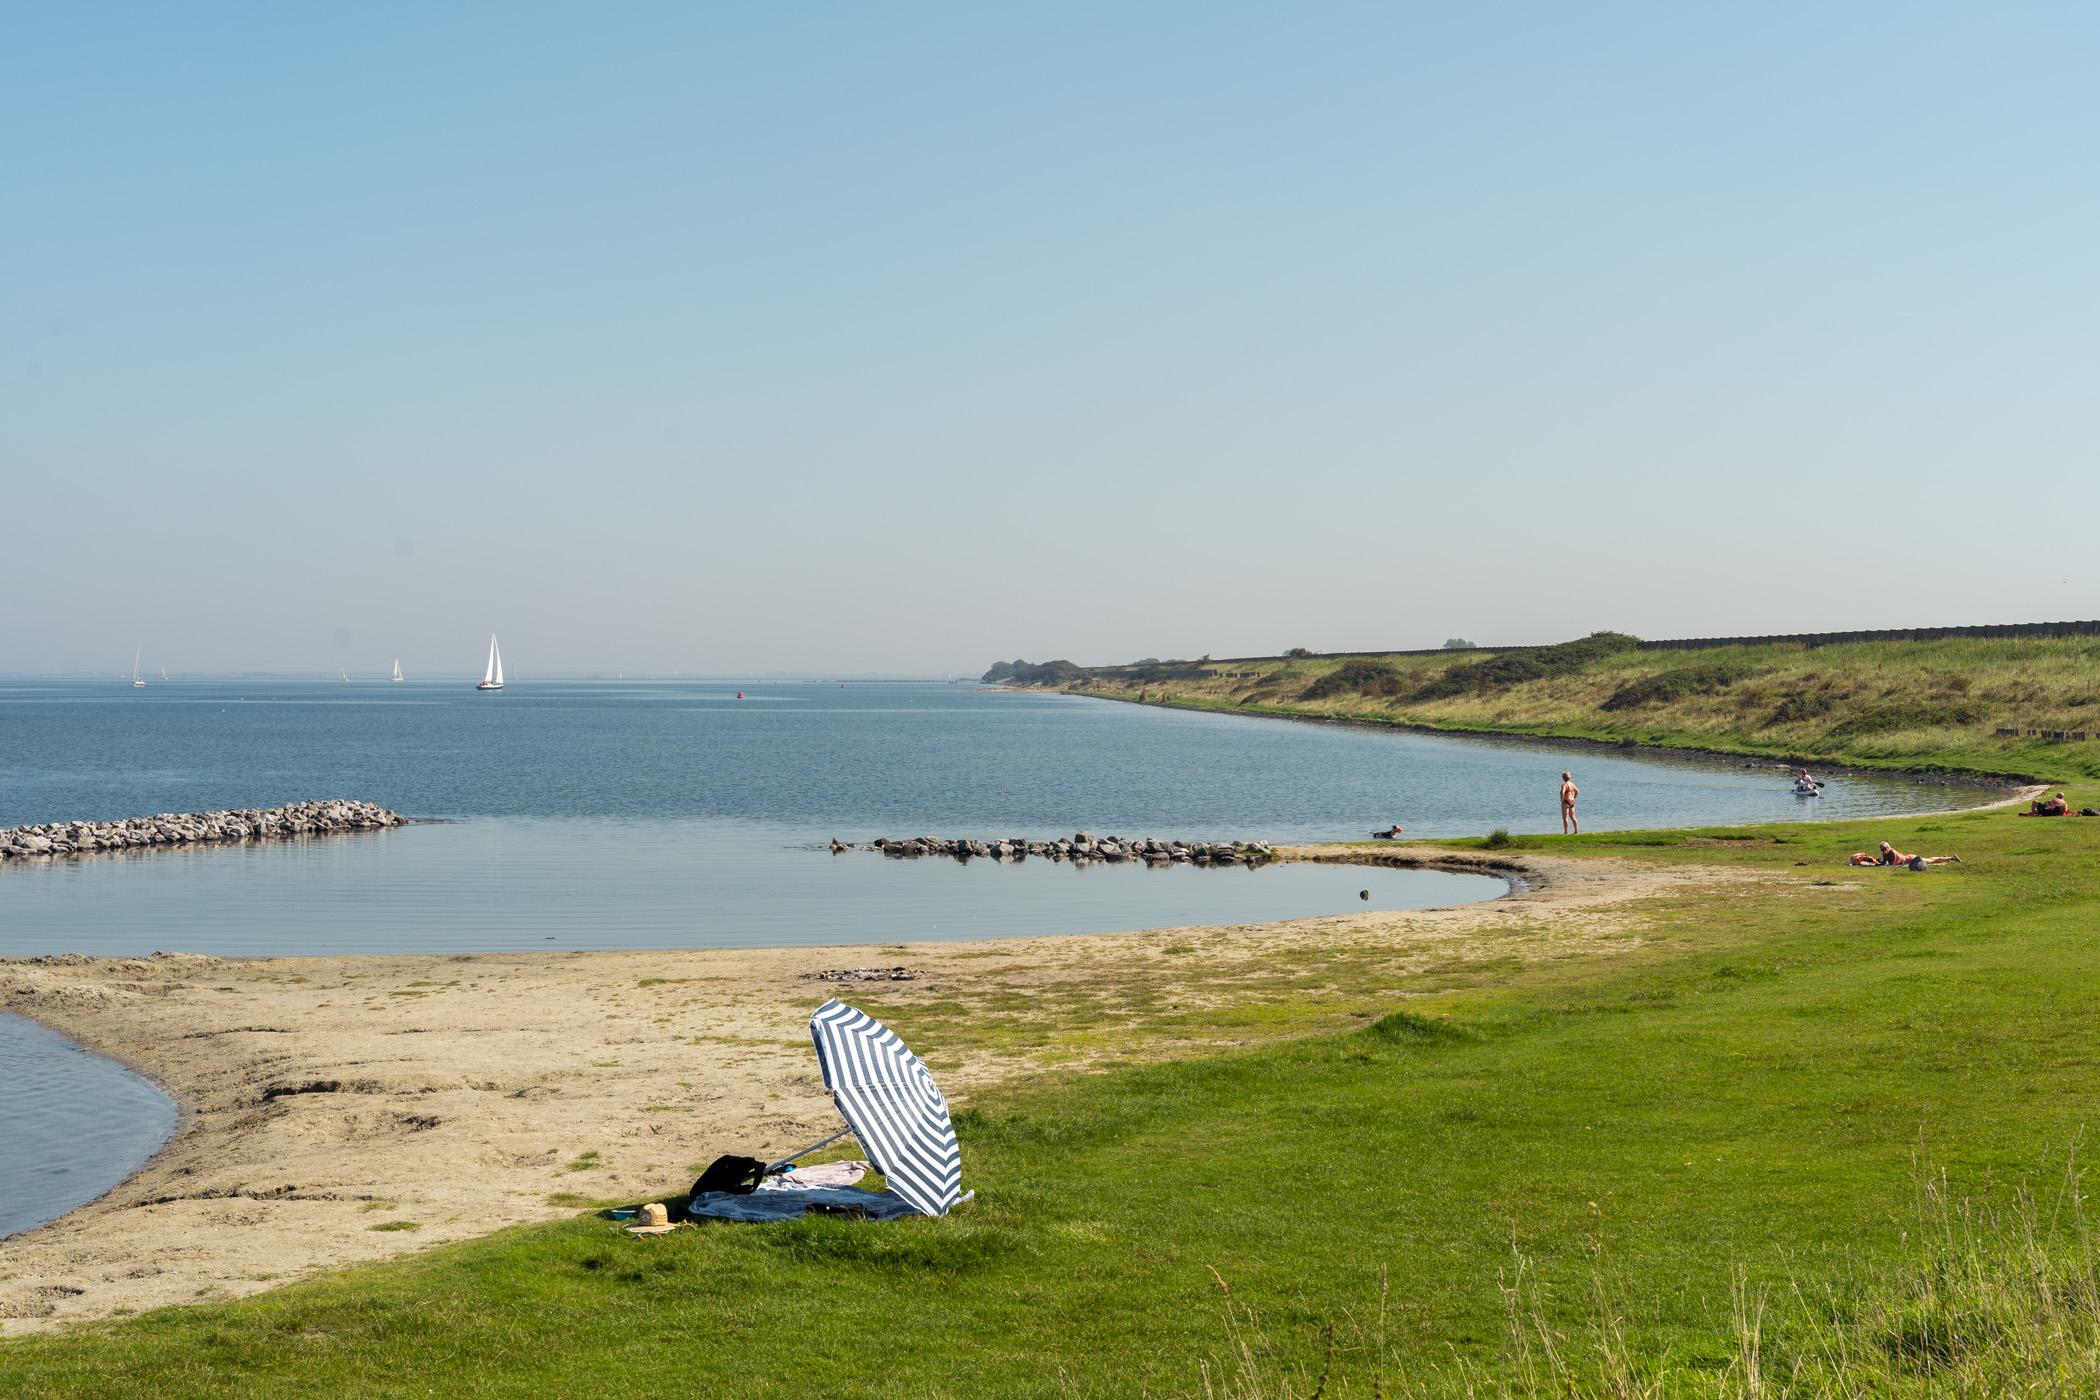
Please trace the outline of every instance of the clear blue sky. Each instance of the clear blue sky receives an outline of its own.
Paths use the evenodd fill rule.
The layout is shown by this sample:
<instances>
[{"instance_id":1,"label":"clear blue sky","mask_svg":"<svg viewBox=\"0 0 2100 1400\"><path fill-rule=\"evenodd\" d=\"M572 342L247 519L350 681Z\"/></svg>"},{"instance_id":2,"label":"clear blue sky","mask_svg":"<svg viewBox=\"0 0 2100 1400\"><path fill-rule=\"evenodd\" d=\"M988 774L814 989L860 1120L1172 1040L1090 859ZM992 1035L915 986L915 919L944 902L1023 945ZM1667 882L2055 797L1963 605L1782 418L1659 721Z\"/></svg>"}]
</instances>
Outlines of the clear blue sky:
<instances>
[{"instance_id":1,"label":"clear blue sky","mask_svg":"<svg viewBox=\"0 0 2100 1400\"><path fill-rule=\"evenodd\" d=\"M0 524L6 559L0 670L150 665L476 672L491 627L515 668L976 670L998 656L1081 659L1560 638L1607 626L1652 636L2100 616L2100 180L2100 11L2077 5L561 5L25 4L0 7Z\"/></svg>"}]
</instances>

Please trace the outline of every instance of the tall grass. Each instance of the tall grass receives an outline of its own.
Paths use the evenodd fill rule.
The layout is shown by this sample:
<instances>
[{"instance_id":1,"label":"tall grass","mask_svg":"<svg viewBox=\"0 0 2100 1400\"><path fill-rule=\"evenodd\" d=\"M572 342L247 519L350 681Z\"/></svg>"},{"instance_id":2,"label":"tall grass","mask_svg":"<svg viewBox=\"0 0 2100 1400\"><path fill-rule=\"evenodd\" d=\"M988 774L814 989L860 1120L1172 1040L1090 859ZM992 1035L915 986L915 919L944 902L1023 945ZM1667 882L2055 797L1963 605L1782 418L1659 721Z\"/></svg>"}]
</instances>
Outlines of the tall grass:
<instances>
[{"instance_id":1,"label":"tall grass","mask_svg":"<svg viewBox=\"0 0 2100 1400\"><path fill-rule=\"evenodd\" d=\"M1327 1324L1312 1360L1284 1358L1255 1312L1219 1278L1223 1352L1203 1365L1196 1393L1208 1400L1337 1400L1343 1397L1491 1397L1496 1400L1858 1400L1878 1397L2087 1397L2100 1392L2100 1261L2075 1158L2053 1200L2039 1201L2024 1188L2001 1207L1955 1196L1943 1172L1921 1177L1914 1225L1885 1257L1857 1261L1845 1285L1806 1286L1793 1277L1761 1285L1739 1264L1730 1283L1733 1355L1684 1360L1643 1344L1635 1312L1598 1259L1574 1324L1531 1258L1516 1244L1498 1288L1504 1306L1500 1352L1492 1363L1394 1355L1385 1347L1385 1273L1375 1305Z\"/></svg>"}]
</instances>

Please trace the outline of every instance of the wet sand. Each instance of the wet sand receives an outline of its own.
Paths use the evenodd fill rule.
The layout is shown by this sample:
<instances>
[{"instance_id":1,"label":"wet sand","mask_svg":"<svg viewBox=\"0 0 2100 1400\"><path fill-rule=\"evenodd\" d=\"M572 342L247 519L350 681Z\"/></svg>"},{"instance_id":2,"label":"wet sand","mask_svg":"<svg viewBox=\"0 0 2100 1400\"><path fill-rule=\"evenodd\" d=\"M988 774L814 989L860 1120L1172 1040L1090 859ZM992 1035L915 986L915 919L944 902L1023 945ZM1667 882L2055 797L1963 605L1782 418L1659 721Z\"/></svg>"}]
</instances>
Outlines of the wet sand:
<instances>
[{"instance_id":1,"label":"wet sand","mask_svg":"<svg viewBox=\"0 0 2100 1400\"><path fill-rule=\"evenodd\" d=\"M796 949L227 959L171 953L131 959L67 957L0 961L0 1007L33 1017L154 1077L185 1106L185 1123L154 1162L105 1197L51 1224L0 1244L0 1334L261 1290L316 1271L573 1213L591 1199L645 1200L683 1191L702 1164L723 1151L786 1152L836 1128L804 1029L809 1011L833 993L895 1021L958 1104L986 1085L1036 1073L1190 1054L1252 1039L1217 1012L1266 1004L1309 1008L1291 1030L1336 1029L1437 985L1466 963L1621 955L1644 945L1641 901L1675 891L1773 878L1734 870L1602 860L1453 858L1437 852L1436 865L1521 874L1526 887L1511 898L1456 908L1106 935ZM909 966L915 981L836 985L807 976L823 969ZM1355 847L1290 849L1290 858L1416 863L1416 852ZM1009 1029L1017 996L1031 1005L1026 1035L982 1033Z\"/></svg>"}]
</instances>

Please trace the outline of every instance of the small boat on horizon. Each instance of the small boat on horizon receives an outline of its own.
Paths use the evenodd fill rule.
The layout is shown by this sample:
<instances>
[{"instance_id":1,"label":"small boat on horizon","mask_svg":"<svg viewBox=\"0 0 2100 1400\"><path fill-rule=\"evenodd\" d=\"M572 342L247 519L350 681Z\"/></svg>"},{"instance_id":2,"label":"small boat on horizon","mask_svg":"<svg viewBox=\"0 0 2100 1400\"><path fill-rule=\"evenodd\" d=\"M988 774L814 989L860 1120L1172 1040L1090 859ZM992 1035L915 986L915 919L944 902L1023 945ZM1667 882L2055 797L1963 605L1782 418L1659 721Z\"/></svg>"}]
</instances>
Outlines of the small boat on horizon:
<instances>
[{"instance_id":1,"label":"small boat on horizon","mask_svg":"<svg viewBox=\"0 0 2100 1400\"><path fill-rule=\"evenodd\" d=\"M477 685L477 690L486 691L500 691L504 685L502 661L496 635L492 631L488 657L483 678Z\"/></svg>"},{"instance_id":2,"label":"small boat on horizon","mask_svg":"<svg viewBox=\"0 0 2100 1400\"><path fill-rule=\"evenodd\" d=\"M134 666L131 683L133 688L147 688L147 682L140 676L140 659L142 655L142 647L135 649Z\"/></svg>"},{"instance_id":3,"label":"small boat on horizon","mask_svg":"<svg viewBox=\"0 0 2100 1400\"><path fill-rule=\"evenodd\" d=\"M397 684L403 680L403 676L398 658L393 661L391 680Z\"/></svg>"}]
</instances>

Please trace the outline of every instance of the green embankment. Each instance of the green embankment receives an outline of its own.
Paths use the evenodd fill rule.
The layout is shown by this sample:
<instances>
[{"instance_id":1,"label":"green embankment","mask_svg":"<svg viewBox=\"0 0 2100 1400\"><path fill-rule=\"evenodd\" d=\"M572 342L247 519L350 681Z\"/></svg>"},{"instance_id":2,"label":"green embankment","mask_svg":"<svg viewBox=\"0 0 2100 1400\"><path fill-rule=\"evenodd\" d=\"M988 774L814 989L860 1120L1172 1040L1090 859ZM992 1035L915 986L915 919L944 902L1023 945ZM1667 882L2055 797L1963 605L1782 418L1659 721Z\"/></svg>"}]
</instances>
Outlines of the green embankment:
<instances>
[{"instance_id":1,"label":"green embankment","mask_svg":"<svg viewBox=\"0 0 2100 1400\"><path fill-rule=\"evenodd\" d=\"M1404 998L1388 972L1353 984L1339 964L1325 993L1360 1006L1363 1028L1173 1064L1043 1081L980 1097L962 1117L967 1179L980 1198L945 1221L710 1228L639 1243L592 1215L320 1278L236 1303L197 1305L0 1346L0 1392L10 1396L812 1396L2093 1394L2100 1379L2093 1247L2058 1187L2100 1100L2100 820L2023 819L2004 811L1872 824L1518 839L1519 848L1731 867L1758 882L1702 881L1637 909L1648 956L1510 965L1500 977ZM1967 859L1923 874L1847 868L1844 854L1880 838ZM870 989L859 1000L911 1032L909 990ZM1920 1180L1939 1171L1948 1186L1921 1206Z\"/></svg>"},{"instance_id":2,"label":"green embankment","mask_svg":"<svg viewBox=\"0 0 2100 1400\"><path fill-rule=\"evenodd\" d=\"M1259 714L1346 719L1447 729L1692 748L1876 768L1920 769L2043 780L2100 776L2100 638L2011 638L1737 646L1695 651L1642 651L1610 633L1533 651L1337 659L1306 657L1254 661L1109 668L1052 682L1081 693ZM2087 734L2083 741L2043 739L2027 730Z\"/></svg>"}]
</instances>

